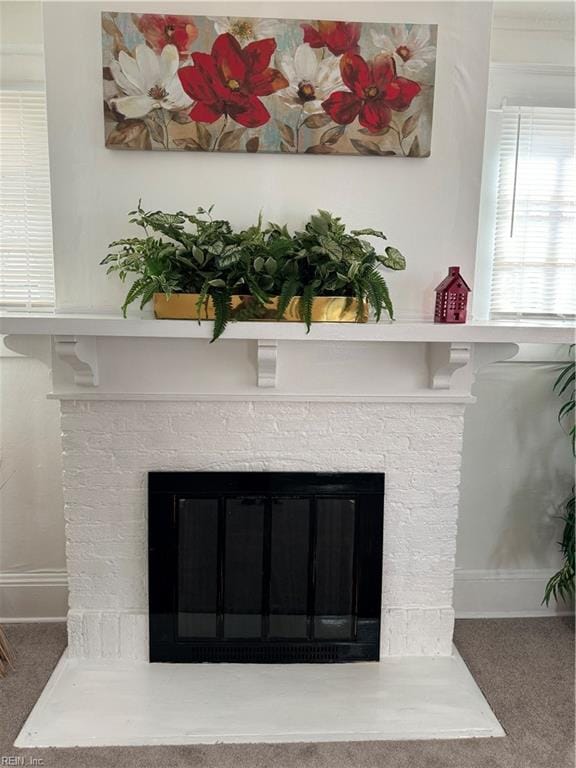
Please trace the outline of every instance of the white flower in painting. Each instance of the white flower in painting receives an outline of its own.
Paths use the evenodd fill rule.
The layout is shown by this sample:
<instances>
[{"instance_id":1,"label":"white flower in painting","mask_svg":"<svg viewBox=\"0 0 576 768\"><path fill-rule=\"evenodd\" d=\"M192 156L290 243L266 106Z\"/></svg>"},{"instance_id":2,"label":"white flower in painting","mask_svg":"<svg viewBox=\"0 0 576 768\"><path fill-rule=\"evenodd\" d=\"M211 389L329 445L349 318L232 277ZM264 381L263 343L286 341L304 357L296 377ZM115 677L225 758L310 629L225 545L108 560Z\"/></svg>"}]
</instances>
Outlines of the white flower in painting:
<instances>
[{"instance_id":1,"label":"white flower in painting","mask_svg":"<svg viewBox=\"0 0 576 768\"><path fill-rule=\"evenodd\" d=\"M293 56L285 53L280 59L280 66L289 83L288 87L279 94L289 107L302 107L306 113L313 113L321 111L321 103L330 96L333 91L344 87L340 73L339 61L337 57L328 54L320 60L314 50L307 44L302 44L297 47Z\"/></svg>"},{"instance_id":2,"label":"white flower in painting","mask_svg":"<svg viewBox=\"0 0 576 768\"><path fill-rule=\"evenodd\" d=\"M389 25L389 35L375 31L371 32L374 45L384 53L393 56L396 62L398 73L413 77L436 58L436 46L429 45L430 33L429 28L425 25L412 25L409 32L405 24Z\"/></svg>"},{"instance_id":3,"label":"white flower in painting","mask_svg":"<svg viewBox=\"0 0 576 768\"><path fill-rule=\"evenodd\" d=\"M275 37L279 31L281 24L279 20L241 17L214 17L210 16L209 18L214 24L215 30L218 35L229 33L239 41L242 45L256 40L271 38Z\"/></svg>"},{"instance_id":4,"label":"white flower in painting","mask_svg":"<svg viewBox=\"0 0 576 768\"><path fill-rule=\"evenodd\" d=\"M121 50L117 61L111 62L110 69L116 84L126 96L111 99L111 105L127 118L141 118L154 110L162 108L171 111L179 111L191 106L192 102L184 92L177 73L179 62L178 49L173 45L166 45L159 56L146 45L141 44L136 46L134 58Z\"/></svg>"}]
</instances>

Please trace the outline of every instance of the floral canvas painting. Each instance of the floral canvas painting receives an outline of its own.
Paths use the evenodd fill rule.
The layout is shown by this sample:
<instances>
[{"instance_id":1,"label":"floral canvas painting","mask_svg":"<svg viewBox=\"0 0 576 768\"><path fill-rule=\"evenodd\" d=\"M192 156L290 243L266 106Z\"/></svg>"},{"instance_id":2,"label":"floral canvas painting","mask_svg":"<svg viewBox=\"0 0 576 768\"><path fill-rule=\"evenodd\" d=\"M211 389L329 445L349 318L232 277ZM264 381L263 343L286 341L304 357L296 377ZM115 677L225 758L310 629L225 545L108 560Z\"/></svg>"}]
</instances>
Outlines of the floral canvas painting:
<instances>
[{"instance_id":1,"label":"floral canvas painting","mask_svg":"<svg viewBox=\"0 0 576 768\"><path fill-rule=\"evenodd\" d=\"M104 104L106 147L117 149L144 150L271 152L332 155L345 154L426 158L430 153L437 35L436 25L312 20L293 20L104 12L102 16Z\"/></svg>"}]
</instances>

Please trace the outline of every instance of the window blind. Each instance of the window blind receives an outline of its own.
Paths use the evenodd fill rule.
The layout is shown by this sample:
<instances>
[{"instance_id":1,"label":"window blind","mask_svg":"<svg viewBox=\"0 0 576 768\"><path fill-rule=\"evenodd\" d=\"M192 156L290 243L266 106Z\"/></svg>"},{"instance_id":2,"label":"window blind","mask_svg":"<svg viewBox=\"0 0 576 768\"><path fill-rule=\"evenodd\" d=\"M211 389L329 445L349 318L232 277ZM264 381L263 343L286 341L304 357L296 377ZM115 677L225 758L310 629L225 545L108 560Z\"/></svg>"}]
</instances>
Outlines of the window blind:
<instances>
[{"instance_id":1,"label":"window blind","mask_svg":"<svg viewBox=\"0 0 576 768\"><path fill-rule=\"evenodd\" d=\"M563 108L508 107L503 109L500 148L491 290L491 316L571 316L576 314L576 199L575 110Z\"/></svg>"},{"instance_id":2,"label":"window blind","mask_svg":"<svg viewBox=\"0 0 576 768\"><path fill-rule=\"evenodd\" d=\"M0 307L17 309L48 308L54 306L54 278L48 149L45 93L41 91L0 90Z\"/></svg>"}]
</instances>

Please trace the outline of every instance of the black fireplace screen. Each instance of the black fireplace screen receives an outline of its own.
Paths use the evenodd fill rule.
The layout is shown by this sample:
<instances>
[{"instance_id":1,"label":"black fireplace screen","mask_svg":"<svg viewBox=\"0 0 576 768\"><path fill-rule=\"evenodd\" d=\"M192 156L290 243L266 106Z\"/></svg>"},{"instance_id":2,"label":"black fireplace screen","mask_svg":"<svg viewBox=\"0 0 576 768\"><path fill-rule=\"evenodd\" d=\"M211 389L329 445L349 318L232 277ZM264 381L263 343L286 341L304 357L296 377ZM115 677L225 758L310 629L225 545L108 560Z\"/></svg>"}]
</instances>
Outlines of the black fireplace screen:
<instances>
[{"instance_id":1,"label":"black fireplace screen","mask_svg":"<svg viewBox=\"0 0 576 768\"><path fill-rule=\"evenodd\" d=\"M383 500L384 475L368 473L234 473L222 472L149 473L149 547L150 661L247 663L338 662L378 659L381 604Z\"/></svg>"}]
</instances>

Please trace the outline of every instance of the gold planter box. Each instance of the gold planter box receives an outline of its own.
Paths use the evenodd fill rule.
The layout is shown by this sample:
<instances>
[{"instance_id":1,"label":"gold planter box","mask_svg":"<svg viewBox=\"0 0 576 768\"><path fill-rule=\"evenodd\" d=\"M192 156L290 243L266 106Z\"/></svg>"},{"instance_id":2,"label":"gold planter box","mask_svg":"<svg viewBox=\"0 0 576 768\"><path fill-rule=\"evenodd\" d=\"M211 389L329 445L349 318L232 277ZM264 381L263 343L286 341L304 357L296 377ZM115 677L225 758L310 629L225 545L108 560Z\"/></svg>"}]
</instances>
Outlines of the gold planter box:
<instances>
[{"instance_id":1,"label":"gold planter box","mask_svg":"<svg viewBox=\"0 0 576 768\"><path fill-rule=\"evenodd\" d=\"M169 296L162 293L155 293L153 298L155 318L159 319L214 320L215 316L213 303L210 297L203 303L199 313L197 308L198 294L190 294L174 293ZM368 322L368 303L363 302L361 319L357 319L357 299L350 297L318 297L313 300L312 318L313 322ZM232 319L236 319L265 321L276 320L278 297L273 297L263 312L256 317L241 317L248 313L255 300L251 295L233 295L232 300ZM299 303L300 297L294 297L290 302L281 320L290 322L301 321Z\"/></svg>"}]
</instances>

